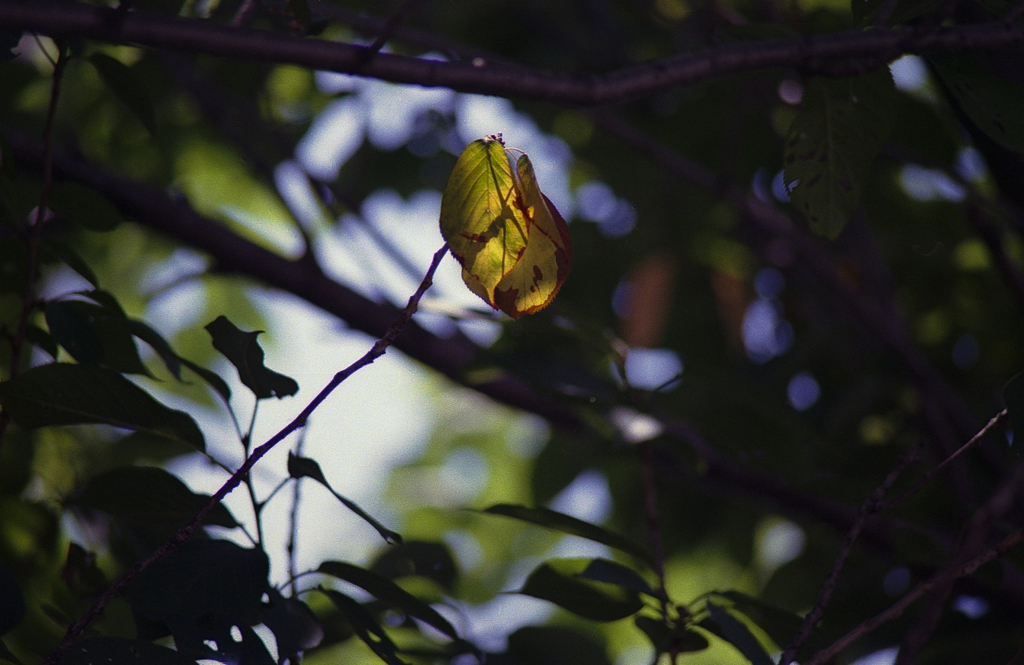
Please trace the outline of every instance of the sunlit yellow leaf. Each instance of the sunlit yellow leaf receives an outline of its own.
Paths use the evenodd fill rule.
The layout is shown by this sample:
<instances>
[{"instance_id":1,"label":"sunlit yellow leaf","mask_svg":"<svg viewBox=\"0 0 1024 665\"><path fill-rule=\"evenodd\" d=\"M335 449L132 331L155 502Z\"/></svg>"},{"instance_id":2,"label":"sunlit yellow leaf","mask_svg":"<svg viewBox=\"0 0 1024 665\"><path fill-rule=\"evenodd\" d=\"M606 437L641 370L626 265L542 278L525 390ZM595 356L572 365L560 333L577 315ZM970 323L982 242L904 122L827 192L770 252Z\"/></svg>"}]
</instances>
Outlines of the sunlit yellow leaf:
<instances>
[{"instance_id":1,"label":"sunlit yellow leaf","mask_svg":"<svg viewBox=\"0 0 1024 665\"><path fill-rule=\"evenodd\" d=\"M571 265L571 241L566 223L550 201L541 191L529 158L524 154L515 161L515 171L510 154L498 135L477 140L469 145L456 163L442 198L440 220L441 230L453 254L463 267L463 279L469 288L491 306L504 312L513 318L540 310L551 302L567 276Z\"/></svg>"},{"instance_id":2,"label":"sunlit yellow leaf","mask_svg":"<svg viewBox=\"0 0 1024 665\"><path fill-rule=\"evenodd\" d=\"M524 220L514 205L516 198L515 178L505 148L497 137L488 137L469 144L456 163L442 197L440 216L441 231L453 254L463 267L467 286L491 305L495 286L516 264L526 248L527 231Z\"/></svg>"},{"instance_id":3,"label":"sunlit yellow leaf","mask_svg":"<svg viewBox=\"0 0 1024 665\"><path fill-rule=\"evenodd\" d=\"M548 305L557 293L569 272L571 264L571 241L566 223L550 201L540 190L532 165L525 153L516 161L519 180L517 207L525 219L528 235L526 250L518 264L504 276L495 288L492 305L514 318L524 314L533 313Z\"/></svg>"}]
</instances>

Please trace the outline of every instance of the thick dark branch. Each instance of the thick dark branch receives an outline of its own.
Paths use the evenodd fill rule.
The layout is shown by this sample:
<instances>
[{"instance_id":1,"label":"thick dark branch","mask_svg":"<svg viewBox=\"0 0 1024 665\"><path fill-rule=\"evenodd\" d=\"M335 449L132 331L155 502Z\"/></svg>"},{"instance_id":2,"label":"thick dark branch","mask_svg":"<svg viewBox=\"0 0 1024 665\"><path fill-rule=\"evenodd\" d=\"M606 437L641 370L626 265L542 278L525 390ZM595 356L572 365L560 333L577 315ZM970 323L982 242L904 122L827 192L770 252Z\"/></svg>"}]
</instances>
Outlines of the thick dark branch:
<instances>
[{"instance_id":1,"label":"thick dark branch","mask_svg":"<svg viewBox=\"0 0 1024 665\"><path fill-rule=\"evenodd\" d=\"M1002 50L1024 47L1024 25L999 22L923 29L897 28L875 28L788 39L722 44L595 76L581 76L491 65L479 58L471 62L448 62L388 54L375 54L368 61L366 48L322 39L299 38L266 31L232 27L205 20L185 19L139 11L124 13L105 8L72 3L32 2L0 0L0 30L32 31L56 37L77 37L204 53L213 55L292 64L323 70L361 75L393 82L445 87L460 91L581 105L608 104L642 97L677 86L693 84L726 74L784 67L814 72L833 72L847 61L866 58L879 65L902 54L946 50Z\"/></svg>"},{"instance_id":2,"label":"thick dark branch","mask_svg":"<svg viewBox=\"0 0 1024 665\"><path fill-rule=\"evenodd\" d=\"M401 312L399 307L370 300L327 277L307 261L287 259L239 236L223 226L197 213L183 200L173 200L164 190L116 176L91 163L54 152L54 175L79 181L99 191L116 204L126 218L138 221L147 227L207 253L218 270L246 275L299 297L348 323L352 327L375 337L381 337ZM412 321L395 345L398 349L458 382L464 382L463 370L479 350L468 338L458 334L446 339L437 337ZM558 425L574 428L580 423L574 414L535 394L522 381L510 376L472 388L501 402L537 413ZM38 169L42 156L41 147L34 141L11 131L5 135L22 164Z\"/></svg>"}]
</instances>

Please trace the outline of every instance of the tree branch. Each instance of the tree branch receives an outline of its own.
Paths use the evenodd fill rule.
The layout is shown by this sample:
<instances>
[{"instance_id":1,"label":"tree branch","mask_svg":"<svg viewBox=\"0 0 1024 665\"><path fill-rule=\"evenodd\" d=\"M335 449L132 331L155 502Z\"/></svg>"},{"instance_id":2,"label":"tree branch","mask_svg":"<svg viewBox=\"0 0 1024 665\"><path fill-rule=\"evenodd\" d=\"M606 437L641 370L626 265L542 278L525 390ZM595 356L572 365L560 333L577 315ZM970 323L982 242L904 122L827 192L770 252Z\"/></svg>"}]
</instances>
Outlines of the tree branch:
<instances>
[{"instance_id":1,"label":"tree branch","mask_svg":"<svg viewBox=\"0 0 1024 665\"><path fill-rule=\"evenodd\" d=\"M876 28L794 38L721 44L594 76L578 76L524 68L511 68L476 59L470 62L450 62L379 53L368 61L366 47L312 38L294 37L262 30L232 27L207 20L187 19L141 11L126 12L75 3L35 2L0 0L0 30L37 32L54 37L76 37L294 65L371 77L386 81L444 87L459 91L578 105L602 105L640 98L674 87L699 83L722 75L784 67L828 74L856 64L850 60L867 59L878 66L901 55L953 50L1003 50L1024 47L1024 25L998 22L929 28Z\"/></svg>"}]
</instances>

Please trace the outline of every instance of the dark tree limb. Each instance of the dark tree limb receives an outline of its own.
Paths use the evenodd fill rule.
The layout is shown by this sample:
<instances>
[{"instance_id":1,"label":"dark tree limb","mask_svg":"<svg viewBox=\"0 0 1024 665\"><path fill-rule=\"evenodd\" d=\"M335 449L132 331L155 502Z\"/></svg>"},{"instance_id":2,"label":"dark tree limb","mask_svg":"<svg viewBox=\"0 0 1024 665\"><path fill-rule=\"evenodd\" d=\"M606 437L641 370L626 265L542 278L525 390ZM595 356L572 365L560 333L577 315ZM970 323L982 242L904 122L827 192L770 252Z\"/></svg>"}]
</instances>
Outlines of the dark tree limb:
<instances>
[{"instance_id":1,"label":"dark tree limb","mask_svg":"<svg viewBox=\"0 0 1024 665\"><path fill-rule=\"evenodd\" d=\"M809 72L839 75L863 69L862 59L874 68L901 55L943 51L1019 49L1024 46L1024 25L996 22L928 28L876 28L794 38L721 44L590 77L490 64L481 58L468 62L451 62L380 53L368 60L365 47L313 38L293 37L273 32L228 26L207 20L187 19L141 11L128 13L76 3L32 2L0 0L0 30L31 31L55 37L75 37L293 65L371 77L386 81L574 105L604 105L645 97L677 86L690 85L728 74L779 68L793 68Z\"/></svg>"}]
</instances>

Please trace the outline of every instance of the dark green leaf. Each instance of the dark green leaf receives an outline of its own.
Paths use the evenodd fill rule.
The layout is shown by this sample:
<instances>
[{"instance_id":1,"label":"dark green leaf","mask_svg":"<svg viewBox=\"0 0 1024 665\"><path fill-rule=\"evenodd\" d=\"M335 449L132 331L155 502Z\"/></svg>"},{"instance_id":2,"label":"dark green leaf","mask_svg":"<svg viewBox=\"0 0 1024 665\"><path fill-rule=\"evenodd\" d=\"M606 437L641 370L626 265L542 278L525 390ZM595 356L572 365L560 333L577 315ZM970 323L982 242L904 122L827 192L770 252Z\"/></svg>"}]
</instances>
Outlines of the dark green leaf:
<instances>
[{"instance_id":1,"label":"dark green leaf","mask_svg":"<svg viewBox=\"0 0 1024 665\"><path fill-rule=\"evenodd\" d=\"M62 217L89 230L103 232L112 230L118 226L122 220L120 212L113 203L95 190L77 182L65 181L54 184L49 202L49 208Z\"/></svg>"},{"instance_id":2,"label":"dark green leaf","mask_svg":"<svg viewBox=\"0 0 1024 665\"><path fill-rule=\"evenodd\" d=\"M60 661L60 665L96 665L103 662L112 665L196 665L194 660L177 651L145 641L111 636L98 636L85 639L72 646Z\"/></svg>"},{"instance_id":3,"label":"dark green leaf","mask_svg":"<svg viewBox=\"0 0 1024 665\"><path fill-rule=\"evenodd\" d=\"M660 619L639 615L634 618L634 624L648 636L657 653L684 652L692 652L704 650L709 646L708 640L700 633L694 630L686 629L680 633Z\"/></svg>"},{"instance_id":4,"label":"dark green leaf","mask_svg":"<svg viewBox=\"0 0 1024 665\"><path fill-rule=\"evenodd\" d=\"M594 558L578 576L582 578L616 585L653 596L654 592L644 578L635 571L616 562L601 558Z\"/></svg>"},{"instance_id":5,"label":"dark green leaf","mask_svg":"<svg viewBox=\"0 0 1024 665\"><path fill-rule=\"evenodd\" d=\"M527 626L512 633L508 639L508 651L516 658L514 662L526 665L568 665L572 664L599 665L610 665L605 645L598 642L593 634L589 634L578 629L556 626Z\"/></svg>"},{"instance_id":6,"label":"dark green leaf","mask_svg":"<svg viewBox=\"0 0 1024 665\"><path fill-rule=\"evenodd\" d=\"M19 44L22 34L17 31L10 31L5 33L0 33L0 62L11 60L17 57L13 50Z\"/></svg>"},{"instance_id":7,"label":"dark green leaf","mask_svg":"<svg viewBox=\"0 0 1024 665\"><path fill-rule=\"evenodd\" d=\"M30 324L26 328L26 339L30 342L38 346L55 360L59 352L59 348L57 343L49 333L38 326Z\"/></svg>"},{"instance_id":8,"label":"dark green leaf","mask_svg":"<svg viewBox=\"0 0 1024 665\"><path fill-rule=\"evenodd\" d=\"M785 648L796 635L802 624L802 619L796 614L780 609L737 591L732 590L715 593L733 603L732 610L743 614L768 634L780 648Z\"/></svg>"},{"instance_id":9,"label":"dark green leaf","mask_svg":"<svg viewBox=\"0 0 1024 665\"><path fill-rule=\"evenodd\" d=\"M398 657L398 648L371 614L361 605L351 598L335 590L319 588L341 612L361 640L388 665L409 665Z\"/></svg>"},{"instance_id":10,"label":"dark green leaf","mask_svg":"<svg viewBox=\"0 0 1024 665\"><path fill-rule=\"evenodd\" d=\"M402 543L401 535L388 529L352 501L335 491L330 485L324 476L317 462L309 458L298 457L289 451L288 464L289 475L293 478L299 478L308 477L320 483L326 488L346 507L371 525L388 543Z\"/></svg>"},{"instance_id":11,"label":"dark green leaf","mask_svg":"<svg viewBox=\"0 0 1024 665\"><path fill-rule=\"evenodd\" d=\"M0 566L0 636L18 626L24 618L26 610L23 592L19 583L12 573L5 566Z\"/></svg>"},{"instance_id":12,"label":"dark green leaf","mask_svg":"<svg viewBox=\"0 0 1024 665\"><path fill-rule=\"evenodd\" d=\"M2 640L0 640L0 661L4 661L12 663L15 665L24 665L22 661L16 657Z\"/></svg>"},{"instance_id":13,"label":"dark green leaf","mask_svg":"<svg viewBox=\"0 0 1024 665\"><path fill-rule=\"evenodd\" d=\"M582 617L597 621L613 621L632 615L642 608L643 604L636 592L621 586L583 579L580 575L593 560L584 558L550 559L540 565L529 575L520 593L552 602L561 607Z\"/></svg>"},{"instance_id":14,"label":"dark green leaf","mask_svg":"<svg viewBox=\"0 0 1024 665\"><path fill-rule=\"evenodd\" d=\"M207 383L222 397L225 402L230 401L231 391L225 381L217 374L177 354L163 337L144 322L132 319L128 319L128 329L132 335L145 342L159 355L167 368L180 382L181 378L180 366L185 366Z\"/></svg>"},{"instance_id":15,"label":"dark green leaf","mask_svg":"<svg viewBox=\"0 0 1024 665\"><path fill-rule=\"evenodd\" d=\"M48 237L44 245L47 250L51 252L60 260L91 284L94 287L99 288L99 282L97 277L89 265L69 246L57 239Z\"/></svg>"},{"instance_id":16,"label":"dark green leaf","mask_svg":"<svg viewBox=\"0 0 1024 665\"><path fill-rule=\"evenodd\" d=\"M458 573L456 564L448 547L442 543L419 541L405 541L405 542L386 548L372 564L370 568L373 572L392 580L407 576L421 576L433 580L449 591L453 590Z\"/></svg>"},{"instance_id":17,"label":"dark green leaf","mask_svg":"<svg viewBox=\"0 0 1024 665\"><path fill-rule=\"evenodd\" d=\"M107 586L107 578L97 565L95 556L76 543L71 543L68 548L68 555L60 575L69 589L78 597L87 597L96 595L102 592Z\"/></svg>"},{"instance_id":18,"label":"dark green leaf","mask_svg":"<svg viewBox=\"0 0 1024 665\"><path fill-rule=\"evenodd\" d=\"M622 536L595 525L547 508L534 508L510 504L496 504L485 509L481 512L509 517L571 535L580 537L609 546L637 557L650 565L651 557L644 550Z\"/></svg>"},{"instance_id":19,"label":"dark green leaf","mask_svg":"<svg viewBox=\"0 0 1024 665\"><path fill-rule=\"evenodd\" d=\"M982 131L1002 146L1019 153L1024 153L1024 106L1020 103L1024 94L1024 86L1012 79L1001 76L974 55L965 53L950 54L936 54L928 57L939 76L961 108Z\"/></svg>"},{"instance_id":20,"label":"dark green leaf","mask_svg":"<svg viewBox=\"0 0 1024 665\"><path fill-rule=\"evenodd\" d=\"M1024 373L1020 373L1011 379L1003 390L1003 397L1007 411L1013 436L1014 447L1019 450L1024 443Z\"/></svg>"},{"instance_id":21,"label":"dark green leaf","mask_svg":"<svg viewBox=\"0 0 1024 665\"><path fill-rule=\"evenodd\" d=\"M814 77L808 80L805 88L802 107L793 121L786 140L784 181L790 192L791 201L815 233L831 238L839 234L858 204L863 186L874 160L889 134L894 123L893 102L895 89L889 69L883 68L874 72L855 77L841 78Z\"/></svg>"},{"instance_id":22,"label":"dark green leaf","mask_svg":"<svg viewBox=\"0 0 1024 665\"><path fill-rule=\"evenodd\" d=\"M79 363L87 365L102 365L121 372L150 375L142 361L132 335L130 322L124 315L119 306L115 309L78 300L59 300L48 302L45 307L46 320L54 339L70 353ZM97 291L91 294L107 294Z\"/></svg>"},{"instance_id":23,"label":"dark green leaf","mask_svg":"<svg viewBox=\"0 0 1024 665\"><path fill-rule=\"evenodd\" d=\"M730 643L738 650L754 665L773 665L773 662L760 643L747 626L733 616L724 608L709 601L706 604L711 620L720 629L714 632Z\"/></svg>"},{"instance_id":24,"label":"dark green leaf","mask_svg":"<svg viewBox=\"0 0 1024 665\"><path fill-rule=\"evenodd\" d=\"M455 639L459 638L454 627L427 603L417 598L391 581L373 572L348 563L336 561L325 561L317 568L318 572L330 575L359 587L385 603L427 623L439 631Z\"/></svg>"},{"instance_id":25,"label":"dark green leaf","mask_svg":"<svg viewBox=\"0 0 1024 665\"><path fill-rule=\"evenodd\" d=\"M168 408L118 373L105 368L59 363L52 363L33 368L7 381L0 383L0 403L16 423L25 428L62 425L101 423L148 433L152 435L182 442L205 451L205 440L194 420L188 414Z\"/></svg>"},{"instance_id":26,"label":"dark green leaf","mask_svg":"<svg viewBox=\"0 0 1024 665\"><path fill-rule=\"evenodd\" d=\"M165 470L154 467L120 467L101 474L90 481L86 487L71 503L75 505L96 509L121 518L138 522L164 524L176 529L185 523L210 499L208 495L194 493L179 479ZM223 504L217 504L208 515L204 523L230 528L239 526L229 511Z\"/></svg>"},{"instance_id":27,"label":"dark green leaf","mask_svg":"<svg viewBox=\"0 0 1024 665\"><path fill-rule=\"evenodd\" d=\"M224 316L220 316L205 328L212 337L214 348L224 355L237 369L241 380L258 398L281 397L295 394L298 390L298 384L291 378L268 369L264 364L264 353L257 340L258 335L263 331L246 332L239 329Z\"/></svg>"},{"instance_id":28,"label":"dark green leaf","mask_svg":"<svg viewBox=\"0 0 1024 665\"><path fill-rule=\"evenodd\" d=\"M268 558L262 550L243 548L231 542L222 540L199 540L188 542L178 550L155 563L133 580L128 587L128 599L133 609L151 620L185 623L198 621L205 615L211 615L229 622L245 624L260 609L260 601L267 588Z\"/></svg>"},{"instance_id":29,"label":"dark green leaf","mask_svg":"<svg viewBox=\"0 0 1024 665\"><path fill-rule=\"evenodd\" d=\"M145 127L151 135L156 135L156 127L154 107L148 90L142 78L132 69L113 57L100 52L94 52L88 59L96 69L101 78L109 89Z\"/></svg>"},{"instance_id":30,"label":"dark green leaf","mask_svg":"<svg viewBox=\"0 0 1024 665\"><path fill-rule=\"evenodd\" d=\"M46 304L44 309L47 325L53 339L81 364L95 366L102 364L103 358L103 348L98 334L92 324L92 320L85 308L86 303L75 301L53 301Z\"/></svg>"}]
</instances>

